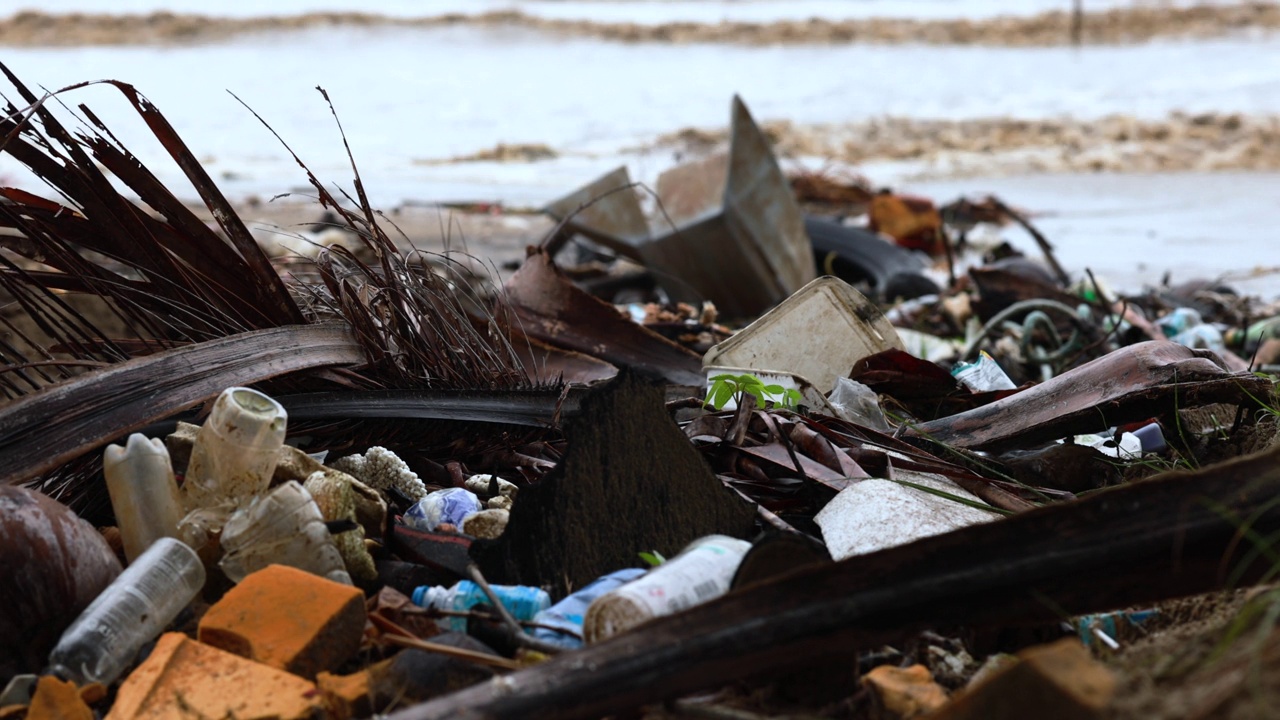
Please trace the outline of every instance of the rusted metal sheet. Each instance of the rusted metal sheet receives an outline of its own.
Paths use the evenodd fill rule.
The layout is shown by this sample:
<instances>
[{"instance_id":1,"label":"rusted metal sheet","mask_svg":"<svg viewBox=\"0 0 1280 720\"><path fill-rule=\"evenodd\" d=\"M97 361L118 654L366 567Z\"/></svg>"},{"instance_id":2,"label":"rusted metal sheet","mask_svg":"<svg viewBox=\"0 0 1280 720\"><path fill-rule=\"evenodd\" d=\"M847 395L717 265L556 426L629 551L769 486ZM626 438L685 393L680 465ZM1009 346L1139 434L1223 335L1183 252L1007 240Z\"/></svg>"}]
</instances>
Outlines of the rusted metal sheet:
<instances>
[{"instance_id":1,"label":"rusted metal sheet","mask_svg":"<svg viewBox=\"0 0 1280 720\"><path fill-rule=\"evenodd\" d=\"M562 275L545 252L538 251L528 257L523 265L505 284L505 296L515 317L510 323L512 332L520 332L543 342L596 357L620 367L629 367L676 384L701 386L704 382L700 358L690 351L624 317L612 306L584 292Z\"/></svg>"},{"instance_id":2,"label":"rusted metal sheet","mask_svg":"<svg viewBox=\"0 0 1280 720\"><path fill-rule=\"evenodd\" d=\"M658 211L650 224L646 223L635 192L614 190L630 184L625 169L618 169L548 206L547 211L578 232L625 255L638 257L658 274L660 283L673 300L695 303L710 299L726 317L752 317L787 297L815 277L813 254L799 207L765 137L739 97L732 102L731 144L727 153L709 157L668 170L657 180ZM584 209L584 205L595 197L600 199Z\"/></svg>"},{"instance_id":3,"label":"rusted metal sheet","mask_svg":"<svg viewBox=\"0 0 1280 720\"><path fill-rule=\"evenodd\" d=\"M546 206L545 211L551 216L563 221L567 230L577 232L637 262L644 262L638 247L650 236L649 226L639 202L627 169L620 167Z\"/></svg>"},{"instance_id":4,"label":"rusted metal sheet","mask_svg":"<svg viewBox=\"0 0 1280 720\"><path fill-rule=\"evenodd\" d=\"M1171 342L1151 341L1129 346L1071 370L1051 380L979 408L915 426L907 434L969 449L999 449L1022 447L1097 430L1185 408L1215 403L1239 403L1270 396L1271 382L1248 373L1234 373L1212 352L1192 349Z\"/></svg>"}]
</instances>

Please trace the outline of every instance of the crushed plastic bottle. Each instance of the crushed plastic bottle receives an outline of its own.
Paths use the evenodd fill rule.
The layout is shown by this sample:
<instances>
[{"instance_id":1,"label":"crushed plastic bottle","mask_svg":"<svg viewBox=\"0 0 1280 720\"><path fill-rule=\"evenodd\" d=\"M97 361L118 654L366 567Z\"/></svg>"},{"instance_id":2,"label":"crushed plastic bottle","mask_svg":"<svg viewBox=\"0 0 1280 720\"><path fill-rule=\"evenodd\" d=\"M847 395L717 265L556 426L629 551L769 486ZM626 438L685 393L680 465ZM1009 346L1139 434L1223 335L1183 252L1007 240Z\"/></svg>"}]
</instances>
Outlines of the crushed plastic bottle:
<instances>
[{"instance_id":1,"label":"crushed plastic bottle","mask_svg":"<svg viewBox=\"0 0 1280 720\"><path fill-rule=\"evenodd\" d=\"M130 435L124 447L115 444L109 445L104 453L103 470L112 506L121 535L126 557L132 562L160 537L178 537L178 524L182 516L181 503L168 452L162 440L150 439L139 433Z\"/></svg>"},{"instance_id":2,"label":"crushed plastic bottle","mask_svg":"<svg viewBox=\"0 0 1280 720\"><path fill-rule=\"evenodd\" d=\"M414 604L429 608L464 613L479 605L490 604L488 597L476 583L464 579L448 589L442 586L420 586L411 594ZM517 621L529 621L550 606L550 598L546 592L537 587L490 585L495 595ZM466 632L467 617L463 615L448 615L438 622L444 629L461 632Z\"/></svg>"},{"instance_id":3,"label":"crushed plastic bottle","mask_svg":"<svg viewBox=\"0 0 1280 720\"><path fill-rule=\"evenodd\" d=\"M143 645L158 636L193 599L202 588L206 577L204 567L197 553L179 540L165 537L157 540L105 589L64 632L50 656L50 672L81 685L95 682L109 685L123 673Z\"/></svg>"},{"instance_id":4,"label":"crushed plastic bottle","mask_svg":"<svg viewBox=\"0 0 1280 720\"><path fill-rule=\"evenodd\" d=\"M272 564L287 565L348 585L352 582L319 508L309 493L297 481L288 481L266 495L254 498L247 506L236 511L226 522L220 542L226 553L219 564L228 577L237 583L253 572Z\"/></svg>"},{"instance_id":5,"label":"crushed plastic bottle","mask_svg":"<svg viewBox=\"0 0 1280 720\"><path fill-rule=\"evenodd\" d=\"M265 492L269 486L286 433L287 413L279 403L259 391L242 387L232 387L224 391L216 400L209 416L198 433L185 476L183 491L188 510L237 502Z\"/></svg>"}]
</instances>

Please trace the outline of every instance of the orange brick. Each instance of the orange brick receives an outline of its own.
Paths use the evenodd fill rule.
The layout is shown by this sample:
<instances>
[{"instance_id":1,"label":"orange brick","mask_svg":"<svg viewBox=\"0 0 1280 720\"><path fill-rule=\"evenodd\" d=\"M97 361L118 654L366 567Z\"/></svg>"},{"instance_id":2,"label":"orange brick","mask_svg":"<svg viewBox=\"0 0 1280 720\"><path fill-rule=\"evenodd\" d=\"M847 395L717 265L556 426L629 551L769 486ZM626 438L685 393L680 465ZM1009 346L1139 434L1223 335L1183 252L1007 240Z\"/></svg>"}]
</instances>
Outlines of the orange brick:
<instances>
[{"instance_id":1,"label":"orange brick","mask_svg":"<svg viewBox=\"0 0 1280 720\"><path fill-rule=\"evenodd\" d=\"M1050 644L1032 647L1017 654L1019 660L999 669L974 686L965 689L935 715L929 716L930 720L1023 720L1030 717L1039 720L1092 720L1102 717L1114 694L1116 682L1110 671L1094 659L1077 639L1067 638Z\"/></svg>"},{"instance_id":2,"label":"orange brick","mask_svg":"<svg viewBox=\"0 0 1280 720\"><path fill-rule=\"evenodd\" d=\"M861 682L871 689L876 699L877 717L908 719L919 717L944 705L948 698L946 690L935 682L929 670L922 665L917 664L907 668L901 668L890 665L878 666L864 676Z\"/></svg>"},{"instance_id":3,"label":"orange brick","mask_svg":"<svg viewBox=\"0 0 1280 720\"><path fill-rule=\"evenodd\" d=\"M309 678L324 670L333 671L355 653L361 641L366 620L364 598L360 590L291 567L272 565L248 576L208 610L199 623L198 636L200 641L250 659Z\"/></svg>"},{"instance_id":4,"label":"orange brick","mask_svg":"<svg viewBox=\"0 0 1280 720\"><path fill-rule=\"evenodd\" d=\"M73 682L63 681L51 676L43 676L39 680L27 714L27 720L93 720L94 716L93 712L81 698L79 690Z\"/></svg>"},{"instance_id":5,"label":"orange brick","mask_svg":"<svg viewBox=\"0 0 1280 720\"><path fill-rule=\"evenodd\" d=\"M314 684L296 676L191 640L181 633L165 633L147 660L134 671L122 685L106 720L167 720L171 718L235 718L239 720L302 720L322 716L323 710L322 697Z\"/></svg>"},{"instance_id":6,"label":"orange brick","mask_svg":"<svg viewBox=\"0 0 1280 720\"><path fill-rule=\"evenodd\" d=\"M372 691L370 685L370 675L367 669L351 675L341 676L323 672L318 675L317 684L324 696L332 719L337 720L344 720L357 717L367 717L373 714Z\"/></svg>"}]
</instances>

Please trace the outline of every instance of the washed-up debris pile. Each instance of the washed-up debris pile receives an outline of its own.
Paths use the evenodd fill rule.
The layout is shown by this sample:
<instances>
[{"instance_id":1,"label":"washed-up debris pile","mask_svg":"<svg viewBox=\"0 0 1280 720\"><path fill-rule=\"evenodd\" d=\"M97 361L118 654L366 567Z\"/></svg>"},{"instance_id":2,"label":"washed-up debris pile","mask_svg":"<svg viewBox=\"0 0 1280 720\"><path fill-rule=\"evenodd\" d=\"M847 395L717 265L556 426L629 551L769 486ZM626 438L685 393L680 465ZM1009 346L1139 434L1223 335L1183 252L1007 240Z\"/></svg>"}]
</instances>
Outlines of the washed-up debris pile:
<instances>
[{"instance_id":1,"label":"washed-up debris pile","mask_svg":"<svg viewBox=\"0 0 1280 720\"><path fill-rule=\"evenodd\" d=\"M1275 674L1274 536L1280 526L1274 375L1280 356L1280 309L1208 282L1123 294L1060 266L1027 215L995 198L946 204L812 175L786 179L742 100L734 98L729 149L668 172L646 196L619 169L547 207L559 224L491 295L458 257L429 257L390 238L362 194L342 203L312 176L320 202L349 238L306 259L270 260L158 110L130 86L114 82L191 180L218 224L203 225L105 130L69 132L40 99L9 75L24 104L5 108L3 149L56 189L57 202L17 188L0 188L0 280L12 303L0 352L0 567L12 581L0 591L0 717L496 718L821 716L859 718L1176 717L1150 698L1179 696L1203 718L1267 705ZM1182 652L1153 677L1134 670L1153 640L1188 627L1188 596L1224 602L1216 651ZM1044 260L994 246L983 259L969 235L980 226L1018 226L1036 240Z\"/></svg>"}]
</instances>

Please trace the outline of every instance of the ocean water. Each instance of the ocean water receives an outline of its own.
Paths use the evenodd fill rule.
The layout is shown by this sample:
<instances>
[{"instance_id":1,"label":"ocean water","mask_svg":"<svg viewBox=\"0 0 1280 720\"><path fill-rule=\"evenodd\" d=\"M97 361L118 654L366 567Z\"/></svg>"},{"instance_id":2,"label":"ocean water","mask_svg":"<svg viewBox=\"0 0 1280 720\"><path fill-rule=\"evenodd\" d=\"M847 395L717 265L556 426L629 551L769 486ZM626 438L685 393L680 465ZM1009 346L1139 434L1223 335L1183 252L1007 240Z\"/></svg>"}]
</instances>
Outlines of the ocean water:
<instances>
[{"instance_id":1,"label":"ocean water","mask_svg":"<svg viewBox=\"0 0 1280 720\"><path fill-rule=\"evenodd\" d=\"M1192 43L1167 40L1138 46L1046 49L882 45L749 47L703 44L657 47L584 38L553 39L527 29L455 28L315 30L186 47L9 48L1 59L27 84L52 89L88 79L112 78L131 83L156 103L212 172L225 175L229 192L271 195L298 184L301 175L282 145L237 99L251 107L321 175L347 179L346 160L334 120L316 87L327 89L372 192L383 202L466 199L474 190L447 192L448 183L491 174L498 189L484 198L537 203L566 190L564 172L585 179L618 163L622 152L684 127L724 128L732 95L741 94L759 121L789 120L801 123L835 123L884 116L935 118L1099 116L1115 112L1158 118L1173 110L1280 113L1280 40L1262 39ZM113 89L95 87L68 93L63 102L89 104L144 161L163 165L163 152ZM500 143L544 143L562 159L520 167L488 162L465 168L427 164L491 148ZM639 178L659 172L671 159L635 158ZM0 163L0 175L15 169Z\"/></svg>"},{"instance_id":2,"label":"ocean water","mask_svg":"<svg viewBox=\"0 0 1280 720\"><path fill-rule=\"evenodd\" d=\"M885 116L920 118L1091 118L1117 112L1158 119L1173 111L1280 114L1280 37L1254 34L1211 41L1157 41L1129 46L1020 48L919 45L768 46L631 44L550 35L526 28L465 25L429 28L327 28L276 34L251 34L197 45L0 48L0 60L33 88L56 89L82 80L111 78L131 83L156 103L230 197L269 197L305 187L305 177L282 144L236 97L262 116L321 178L349 188L351 173L334 119L316 87L329 91L371 197L379 205L478 200L537 206L624 162L638 180L650 181L676 161L669 153L638 151L660 135L689 127L724 128L732 95L741 94L759 121L841 123ZM1127 279L1147 281L1156 272L1134 271L1148 257L1194 271L1207 238L1216 233L1235 249L1216 256L1240 266L1280 265L1280 256L1266 258L1279 213L1271 174L1157 178L1134 176L955 180L917 186L940 200L996 187L1005 200L1045 216L1053 232L1071 237L1072 249L1102 237L1113 251L1091 262ZM806 17L977 17L1069 7L1060 0L613 1L386 0L360 4L338 0L284 0L269 7L272 14L327 10L356 10L417 16L511 8L534 15L634 22L748 20ZM59 97L69 107L84 101L169 186L190 197L179 172L116 90L91 86ZM213 11L195 0L122 0L108 4L85 0L46 0L43 11ZM532 163L440 162L491 148L500 143L542 143L559 155L553 160ZM0 181L27 186L26 171L0 156ZM1097 207L1101 199L1129 210L1123 223L1100 222ZM223 2L217 15L262 15L260 3ZM872 181L893 185L901 179L882 167ZM1088 0L1089 9L1129 2ZM1066 248L1068 265L1087 261ZM1122 236L1133 253L1115 249ZM1195 230L1178 235L1179 223Z\"/></svg>"}]
</instances>

